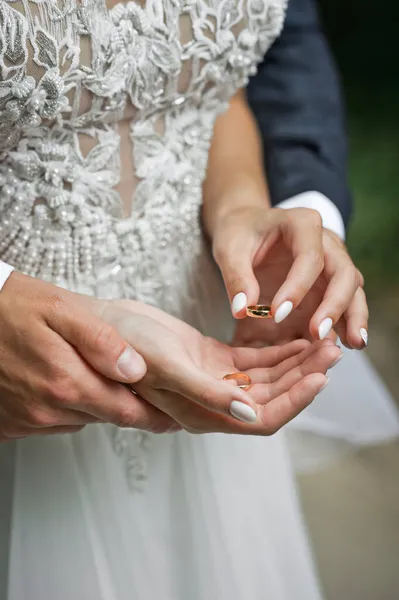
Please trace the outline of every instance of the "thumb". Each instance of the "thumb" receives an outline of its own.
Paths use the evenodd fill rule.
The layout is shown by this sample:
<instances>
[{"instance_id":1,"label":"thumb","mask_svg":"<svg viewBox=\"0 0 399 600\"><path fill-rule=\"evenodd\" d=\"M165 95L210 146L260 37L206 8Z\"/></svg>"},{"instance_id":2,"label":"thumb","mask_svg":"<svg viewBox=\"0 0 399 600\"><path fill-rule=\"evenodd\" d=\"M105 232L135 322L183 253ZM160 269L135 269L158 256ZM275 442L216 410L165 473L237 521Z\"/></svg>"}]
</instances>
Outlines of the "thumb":
<instances>
[{"instance_id":1,"label":"thumb","mask_svg":"<svg viewBox=\"0 0 399 600\"><path fill-rule=\"evenodd\" d=\"M191 368L179 368L179 378L174 385L174 391L180 395L200 405L209 411L221 413L227 416L232 416L241 421L248 423L254 423L257 419L257 404L247 391L245 391L226 381L217 379L197 367Z\"/></svg>"},{"instance_id":2,"label":"thumb","mask_svg":"<svg viewBox=\"0 0 399 600\"><path fill-rule=\"evenodd\" d=\"M237 318L242 318L246 317L246 306L258 303L260 291L258 282L254 274L253 267L253 259L257 250L256 245L256 241L246 228L236 228L224 234L223 239L214 243L213 252L214 258L221 271L231 305L232 314Z\"/></svg>"},{"instance_id":3,"label":"thumb","mask_svg":"<svg viewBox=\"0 0 399 600\"><path fill-rule=\"evenodd\" d=\"M112 326L82 305L71 305L69 303L64 305L64 310L60 310L48 320L49 326L76 349L83 358L97 371L109 379L123 383L135 383L143 378L146 373L147 368L143 357L134 350Z\"/></svg>"}]
</instances>

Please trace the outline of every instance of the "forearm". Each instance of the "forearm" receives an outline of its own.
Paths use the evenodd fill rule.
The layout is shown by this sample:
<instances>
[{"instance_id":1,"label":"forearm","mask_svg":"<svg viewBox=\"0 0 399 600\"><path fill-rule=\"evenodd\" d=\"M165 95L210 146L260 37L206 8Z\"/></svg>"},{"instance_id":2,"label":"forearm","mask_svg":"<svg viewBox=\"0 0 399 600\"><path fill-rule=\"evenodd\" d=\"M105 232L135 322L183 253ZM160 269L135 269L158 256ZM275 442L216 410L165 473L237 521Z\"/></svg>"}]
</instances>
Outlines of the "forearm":
<instances>
[{"instance_id":1,"label":"forearm","mask_svg":"<svg viewBox=\"0 0 399 600\"><path fill-rule=\"evenodd\" d=\"M203 219L206 231L212 237L215 228L227 213L246 207L270 207L269 197L263 164L262 144L254 117L247 103L245 92L241 90L231 101L229 110L218 118L215 127L210 153L206 180L204 184Z\"/></svg>"}]
</instances>

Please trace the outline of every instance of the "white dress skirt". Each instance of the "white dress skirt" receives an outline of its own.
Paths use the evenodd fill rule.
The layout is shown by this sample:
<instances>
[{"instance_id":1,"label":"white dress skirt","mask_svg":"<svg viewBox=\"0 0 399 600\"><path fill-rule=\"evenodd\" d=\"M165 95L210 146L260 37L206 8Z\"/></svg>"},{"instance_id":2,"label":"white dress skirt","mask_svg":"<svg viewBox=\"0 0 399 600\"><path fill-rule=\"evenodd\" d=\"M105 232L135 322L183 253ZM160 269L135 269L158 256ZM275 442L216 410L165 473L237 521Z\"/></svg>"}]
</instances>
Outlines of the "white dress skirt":
<instances>
[{"instance_id":1,"label":"white dress skirt","mask_svg":"<svg viewBox=\"0 0 399 600\"><path fill-rule=\"evenodd\" d=\"M298 600L320 600L322 596L314 568L295 487L290 449L300 469L322 468L342 450L369 443L377 443L397 437L399 430L398 416L389 396L366 359L358 353L348 351L331 378L331 385L296 422L271 438L244 437L215 434L195 436L184 433L151 437L147 450L147 475L136 490L129 485L120 457L112 447L106 426L91 426L78 435L25 440L18 442L13 507L8 600L189 600L245 600L249 599Z\"/></svg>"}]
</instances>

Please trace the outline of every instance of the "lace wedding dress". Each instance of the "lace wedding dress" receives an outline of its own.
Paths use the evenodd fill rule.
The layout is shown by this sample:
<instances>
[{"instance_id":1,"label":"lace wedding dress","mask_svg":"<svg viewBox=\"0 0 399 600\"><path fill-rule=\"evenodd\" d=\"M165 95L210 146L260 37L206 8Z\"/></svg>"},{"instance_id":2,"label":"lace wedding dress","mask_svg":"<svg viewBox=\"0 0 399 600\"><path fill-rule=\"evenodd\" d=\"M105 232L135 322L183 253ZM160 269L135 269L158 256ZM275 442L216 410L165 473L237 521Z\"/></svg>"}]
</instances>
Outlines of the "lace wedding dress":
<instances>
[{"instance_id":1,"label":"lace wedding dress","mask_svg":"<svg viewBox=\"0 0 399 600\"><path fill-rule=\"evenodd\" d=\"M245 85L282 27L286 0L147 0L106 4L105 0L12 0L0 2L0 257L21 271L79 292L114 298L136 298L166 310L217 338L228 339L233 328L222 282L204 241L200 221L203 183L214 122L237 90ZM300 515L284 433L268 439L215 435L198 437L181 434L157 437L107 426L93 426L74 436L24 440L18 444L15 470L7 600L261 600L321 599ZM326 412L307 412L295 427L339 437L342 427Z\"/></svg>"}]
</instances>

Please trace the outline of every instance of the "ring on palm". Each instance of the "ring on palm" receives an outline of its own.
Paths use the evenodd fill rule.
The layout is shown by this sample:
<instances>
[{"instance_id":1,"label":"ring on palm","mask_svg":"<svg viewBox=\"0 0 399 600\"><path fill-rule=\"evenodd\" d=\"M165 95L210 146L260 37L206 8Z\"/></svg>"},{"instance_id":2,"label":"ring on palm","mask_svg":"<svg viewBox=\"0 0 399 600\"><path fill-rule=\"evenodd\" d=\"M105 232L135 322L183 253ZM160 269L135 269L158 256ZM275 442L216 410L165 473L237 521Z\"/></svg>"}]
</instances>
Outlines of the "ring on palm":
<instances>
[{"instance_id":1,"label":"ring on palm","mask_svg":"<svg viewBox=\"0 0 399 600\"><path fill-rule=\"evenodd\" d=\"M228 374L223 377L223 380L229 381L235 381L237 385L240 389L246 390L247 389L251 386L252 382L251 378L245 373L239 372L238 373L234 373Z\"/></svg>"}]
</instances>

